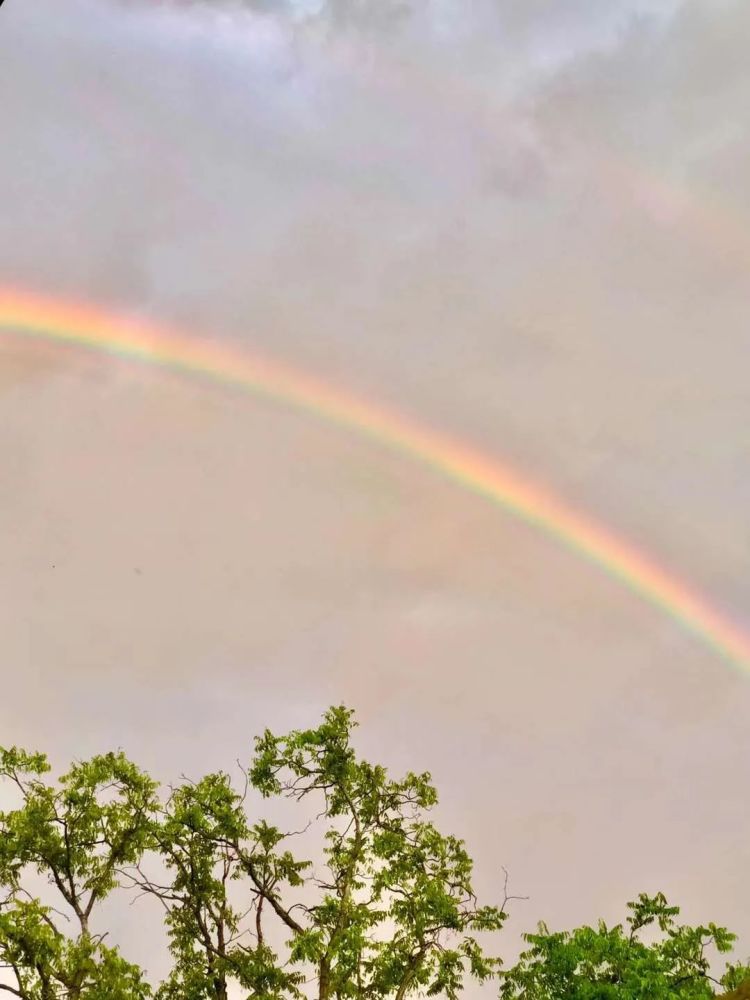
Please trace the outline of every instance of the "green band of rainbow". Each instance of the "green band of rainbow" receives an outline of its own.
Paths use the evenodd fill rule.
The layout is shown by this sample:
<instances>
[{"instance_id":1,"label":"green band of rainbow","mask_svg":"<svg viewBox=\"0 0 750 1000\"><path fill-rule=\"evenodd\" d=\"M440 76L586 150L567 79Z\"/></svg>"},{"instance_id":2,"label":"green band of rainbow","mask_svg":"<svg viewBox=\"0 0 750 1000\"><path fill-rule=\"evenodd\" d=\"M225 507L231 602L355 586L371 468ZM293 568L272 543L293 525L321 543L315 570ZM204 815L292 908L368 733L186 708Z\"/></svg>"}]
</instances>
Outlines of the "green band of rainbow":
<instances>
[{"instance_id":1,"label":"green band of rainbow","mask_svg":"<svg viewBox=\"0 0 750 1000\"><path fill-rule=\"evenodd\" d=\"M750 672L750 637L700 595L639 551L545 491L528 482L507 465L453 439L417 425L395 412L383 410L297 371L224 345L186 336L153 325L105 314L93 307L59 302L12 290L0 290L0 330L75 345L208 378L277 400L359 433L415 459L549 535L599 567L696 634L734 666Z\"/></svg>"}]
</instances>

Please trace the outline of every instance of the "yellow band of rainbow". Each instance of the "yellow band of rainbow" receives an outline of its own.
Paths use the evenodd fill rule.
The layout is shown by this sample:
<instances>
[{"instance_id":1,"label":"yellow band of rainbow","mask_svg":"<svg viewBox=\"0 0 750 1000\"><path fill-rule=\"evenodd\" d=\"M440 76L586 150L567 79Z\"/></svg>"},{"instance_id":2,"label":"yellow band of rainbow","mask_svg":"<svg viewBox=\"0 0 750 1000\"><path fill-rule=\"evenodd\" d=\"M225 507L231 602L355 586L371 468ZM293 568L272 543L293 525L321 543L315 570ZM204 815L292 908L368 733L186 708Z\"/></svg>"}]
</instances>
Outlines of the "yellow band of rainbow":
<instances>
[{"instance_id":1,"label":"yellow band of rainbow","mask_svg":"<svg viewBox=\"0 0 750 1000\"><path fill-rule=\"evenodd\" d=\"M522 477L504 463L451 438L418 425L403 416L361 400L305 374L229 346L187 336L156 325L110 315L91 306L62 302L0 287L0 331L15 333L78 346L207 378L276 400L361 434L418 461L537 528L597 566L694 633L734 666L750 672L750 636L697 592L629 544Z\"/></svg>"}]
</instances>

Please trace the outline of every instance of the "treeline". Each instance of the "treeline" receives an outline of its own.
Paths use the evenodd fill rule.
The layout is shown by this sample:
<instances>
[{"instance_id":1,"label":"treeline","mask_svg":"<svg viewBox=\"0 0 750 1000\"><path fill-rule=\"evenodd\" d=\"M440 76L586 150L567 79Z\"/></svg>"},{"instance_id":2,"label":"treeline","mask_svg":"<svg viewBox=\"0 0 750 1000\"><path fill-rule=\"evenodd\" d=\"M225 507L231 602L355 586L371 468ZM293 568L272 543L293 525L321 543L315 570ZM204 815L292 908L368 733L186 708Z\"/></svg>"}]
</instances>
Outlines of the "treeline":
<instances>
[{"instance_id":1,"label":"treeline","mask_svg":"<svg viewBox=\"0 0 750 1000\"><path fill-rule=\"evenodd\" d=\"M526 937L527 949L514 966L505 969L492 943L502 930L511 899L506 890L502 900L480 905L472 884L472 862L461 840L441 833L427 817L438 798L429 774L409 773L394 781L382 767L360 759L352 745L353 713L343 707L331 708L317 727L280 736L267 731L255 740L254 752L238 786L223 771L183 782L162 794L157 783L121 753L108 753L74 765L55 782L45 755L14 748L0 750L0 775L16 802L0 816L0 990L24 1000L226 1000L237 996L259 1000L404 998L414 996L458 997L467 983L495 980L501 1000L701 1000L719 995L750 1000L750 966L729 964L714 978L710 962L733 947L734 935L712 923L692 928L678 923L679 912L661 894L632 901L624 924L554 932L542 924ZM138 905L159 904L171 969L158 985L108 941L100 904L114 895L131 895ZM297 804L324 838L320 872L298 847L305 839L250 814L249 796L286 798Z\"/></svg>"}]
</instances>

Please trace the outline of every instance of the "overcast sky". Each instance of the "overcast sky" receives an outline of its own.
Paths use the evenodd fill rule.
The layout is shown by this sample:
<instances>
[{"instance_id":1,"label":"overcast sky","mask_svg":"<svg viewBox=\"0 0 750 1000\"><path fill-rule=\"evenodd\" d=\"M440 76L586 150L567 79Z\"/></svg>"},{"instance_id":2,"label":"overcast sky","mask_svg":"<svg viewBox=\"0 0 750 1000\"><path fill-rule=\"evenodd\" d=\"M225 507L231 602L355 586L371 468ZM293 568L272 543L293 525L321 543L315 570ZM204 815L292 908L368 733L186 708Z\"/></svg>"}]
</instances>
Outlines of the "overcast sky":
<instances>
[{"instance_id":1,"label":"overcast sky","mask_svg":"<svg viewBox=\"0 0 750 1000\"><path fill-rule=\"evenodd\" d=\"M496 455L642 548L750 628L750 282L749 7L745 1L485 0L423 4L401 24L356 24L254 15L235 7L44 0L8 0L0 14L0 284L84 300L244 345L396 408ZM247 759L256 732L312 724L328 704L343 701L358 711L361 750L395 770L430 768L441 793L439 823L466 839L485 899L502 897L502 864L528 902L514 904L506 952L542 917L554 926L624 918L624 903L642 891L667 893L688 920L722 922L741 934L740 959L750 951L748 812L750 681L659 611L552 541L409 460L291 410L174 375L0 335L0 624L4 669L0 742L47 750L58 763L118 746L165 779ZM127 927L130 954L153 964L145 932Z\"/></svg>"}]
</instances>

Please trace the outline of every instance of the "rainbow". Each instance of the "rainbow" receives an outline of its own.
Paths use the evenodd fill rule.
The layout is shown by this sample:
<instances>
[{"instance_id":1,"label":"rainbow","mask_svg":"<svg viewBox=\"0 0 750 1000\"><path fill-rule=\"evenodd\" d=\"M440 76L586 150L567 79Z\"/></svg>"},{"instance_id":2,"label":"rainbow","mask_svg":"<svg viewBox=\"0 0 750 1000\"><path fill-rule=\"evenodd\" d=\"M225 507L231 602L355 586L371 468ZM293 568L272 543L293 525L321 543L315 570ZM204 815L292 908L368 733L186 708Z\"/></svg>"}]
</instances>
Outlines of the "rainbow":
<instances>
[{"instance_id":1,"label":"rainbow","mask_svg":"<svg viewBox=\"0 0 750 1000\"><path fill-rule=\"evenodd\" d=\"M110 314L91 306L57 301L0 287L0 331L71 345L199 376L281 402L358 433L419 462L529 524L596 565L696 635L732 665L750 673L750 636L706 599L647 556L546 491L525 479L506 464L450 437L421 426L402 415L364 401L301 372L223 344L184 335L160 326Z\"/></svg>"}]
</instances>

